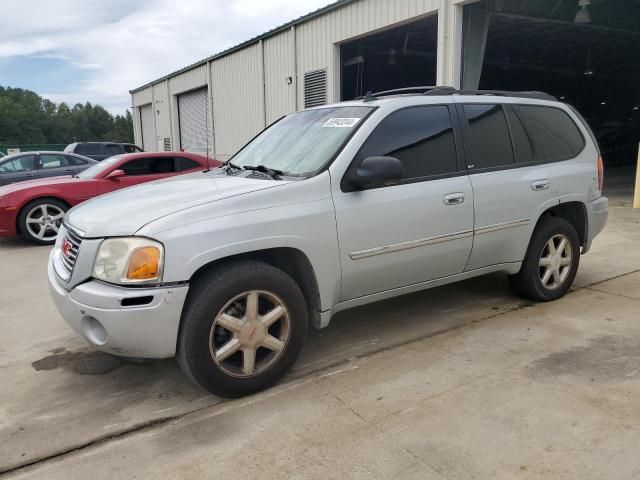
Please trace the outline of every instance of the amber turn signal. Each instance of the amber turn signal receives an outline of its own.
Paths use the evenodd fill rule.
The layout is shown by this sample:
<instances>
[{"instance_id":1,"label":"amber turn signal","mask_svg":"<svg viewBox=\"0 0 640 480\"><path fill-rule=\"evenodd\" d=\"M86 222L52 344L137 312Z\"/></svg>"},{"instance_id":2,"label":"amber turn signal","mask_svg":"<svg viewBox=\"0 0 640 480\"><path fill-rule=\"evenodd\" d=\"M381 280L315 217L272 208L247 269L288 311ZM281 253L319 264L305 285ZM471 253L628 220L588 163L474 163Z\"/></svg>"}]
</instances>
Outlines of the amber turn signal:
<instances>
[{"instance_id":1,"label":"amber turn signal","mask_svg":"<svg viewBox=\"0 0 640 480\"><path fill-rule=\"evenodd\" d=\"M161 255L160 248L149 246L147 247L142 247L137 249L131 254L127 270L126 278L129 280L151 280L159 277L160 259Z\"/></svg>"}]
</instances>

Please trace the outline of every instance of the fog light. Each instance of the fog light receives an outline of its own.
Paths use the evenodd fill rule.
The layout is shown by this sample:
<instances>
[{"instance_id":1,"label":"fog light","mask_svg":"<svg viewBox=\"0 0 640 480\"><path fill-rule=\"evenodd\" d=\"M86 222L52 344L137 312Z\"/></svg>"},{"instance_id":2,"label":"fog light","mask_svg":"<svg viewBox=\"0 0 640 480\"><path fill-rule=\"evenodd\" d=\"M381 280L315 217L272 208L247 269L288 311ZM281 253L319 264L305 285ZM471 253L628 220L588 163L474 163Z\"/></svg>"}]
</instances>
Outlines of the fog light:
<instances>
[{"instance_id":1,"label":"fog light","mask_svg":"<svg viewBox=\"0 0 640 480\"><path fill-rule=\"evenodd\" d=\"M107 333L105 328L98 320L93 317L89 316L84 316L82 319L82 330L85 337L92 344L100 346L105 344L107 339Z\"/></svg>"}]
</instances>

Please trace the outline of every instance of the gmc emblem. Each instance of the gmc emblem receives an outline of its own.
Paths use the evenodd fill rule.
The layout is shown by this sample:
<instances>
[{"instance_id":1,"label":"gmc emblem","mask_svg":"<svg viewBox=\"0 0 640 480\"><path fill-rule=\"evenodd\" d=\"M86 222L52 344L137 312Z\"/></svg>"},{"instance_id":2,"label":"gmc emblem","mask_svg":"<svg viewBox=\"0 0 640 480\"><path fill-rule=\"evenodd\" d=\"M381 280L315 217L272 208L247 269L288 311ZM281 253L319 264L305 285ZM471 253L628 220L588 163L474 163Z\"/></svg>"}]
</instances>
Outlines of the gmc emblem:
<instances>
[{"instance_id":1,"label":"gmc emblem","mask_svg":"<svg viewBox=\"0 0 640 480\"><path fill-rule=\"evenodd\" d=\"M66 238L62 240L61 249L62 254L66 257L68 257L69 252L72 246L72 245Z\"/></svg>"}]
</instances>

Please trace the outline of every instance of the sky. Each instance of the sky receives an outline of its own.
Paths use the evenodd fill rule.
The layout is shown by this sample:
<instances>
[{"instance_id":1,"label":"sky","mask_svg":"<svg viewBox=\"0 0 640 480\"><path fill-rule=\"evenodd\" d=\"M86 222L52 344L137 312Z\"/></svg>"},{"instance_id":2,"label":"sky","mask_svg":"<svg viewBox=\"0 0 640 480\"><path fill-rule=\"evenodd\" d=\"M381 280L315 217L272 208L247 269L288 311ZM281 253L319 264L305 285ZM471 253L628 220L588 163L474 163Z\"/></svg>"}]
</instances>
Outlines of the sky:
<instances>
[{"instance_id":1,"label":"sky","mask_svg":"<svg viewBox=\"0 0 640 480\"><path fill-rule=\"evenodd\" d=\"M171 72L221 51L332 2L332 0L0 0L2 11L0 26L0 85L29 89L55 102L82 103L89 101L103 106L113 113L123 114L131 105L129 91Z\"/></svg>"}]
</instances>

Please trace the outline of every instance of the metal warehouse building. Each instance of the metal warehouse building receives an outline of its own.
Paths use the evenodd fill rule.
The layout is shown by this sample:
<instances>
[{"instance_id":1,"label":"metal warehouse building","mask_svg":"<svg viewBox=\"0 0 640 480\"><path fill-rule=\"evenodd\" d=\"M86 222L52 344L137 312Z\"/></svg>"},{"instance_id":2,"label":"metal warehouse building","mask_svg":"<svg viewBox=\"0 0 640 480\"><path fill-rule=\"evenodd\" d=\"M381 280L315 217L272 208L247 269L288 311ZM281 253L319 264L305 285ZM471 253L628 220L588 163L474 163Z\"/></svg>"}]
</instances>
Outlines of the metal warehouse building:
<instances>
[{"instance_id":1,"label":"metal warehouse building","mask_svg":"<svg viewBox=\"0 0 640 480\"><path fill-rule=\"evenodd\" d=\"M466 89L544 90L578 107L597 133L607 164L633 163L640 138L640 1L624 0L341 0L225 51L131 91L136 142L148 151L167 150L206 152L222 161L228 159L252 136L283 115L303 108L355 98L367 92L420 85L448 85Z\"/></svg>"}]
</instances>

